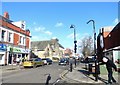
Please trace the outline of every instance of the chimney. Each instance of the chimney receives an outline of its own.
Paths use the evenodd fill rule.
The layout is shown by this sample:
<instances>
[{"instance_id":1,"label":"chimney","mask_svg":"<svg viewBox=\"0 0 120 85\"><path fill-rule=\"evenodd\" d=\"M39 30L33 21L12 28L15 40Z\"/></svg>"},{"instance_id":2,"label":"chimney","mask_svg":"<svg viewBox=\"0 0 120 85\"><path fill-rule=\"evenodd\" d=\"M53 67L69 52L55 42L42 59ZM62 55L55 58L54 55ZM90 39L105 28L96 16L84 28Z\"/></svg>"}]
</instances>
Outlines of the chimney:
<instances>
[{"instance_id":1,"label":"chimney","mask_svg":"<svg viewBox=\"0 0 120 85\"><path fill-rule=\"evenodd\" d=\"M8 12L4 12L4 17L8 19L9 19L9 15Z\"/></svg>"}]
</instances>

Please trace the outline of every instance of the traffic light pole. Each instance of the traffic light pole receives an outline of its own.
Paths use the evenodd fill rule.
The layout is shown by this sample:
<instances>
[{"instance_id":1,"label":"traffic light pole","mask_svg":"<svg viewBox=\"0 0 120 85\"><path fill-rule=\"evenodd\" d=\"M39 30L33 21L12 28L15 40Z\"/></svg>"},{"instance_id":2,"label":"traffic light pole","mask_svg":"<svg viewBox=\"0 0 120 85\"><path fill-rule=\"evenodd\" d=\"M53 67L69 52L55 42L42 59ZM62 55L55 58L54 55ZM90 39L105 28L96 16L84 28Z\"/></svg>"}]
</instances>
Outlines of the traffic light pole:
<instances>
[{"instance_id":1,"label":"traffic light pole","mask_svg":"<svg viewBox=\"0 0 120 85\"><path fill-rule=\"evenodd\" d=\"M74 27L74 53L76 57L77 49L77 45L76 42L77 44L76 37L76 31ZM75 62L75 68L76 66L76 58L74 62Z\"/></svg>"},{"instance_id":2,"label":"traffic light pole","mask_svg":"<svg viewBox=\"0 0 120 85\"><path fill-rule=\"evenodd\" d=\"M96 38L95 25L95 21L94 20L90 20L86 23L88 24L89 22L93 22L94 35L94 52L95 64L95 81L98 81L98 76L97 72L98 68L97 70L98 64L98 63L96 55Z\"/></svg>"},{"instance_id":3,"label":"traffic light pole","mask_svg":"<svg viewBox=\"0 0 120 85\"><path fill-rule=\"evenodd\" d=\"M71 25L70 28L74 28L74 53L76 57L77 49L77 45L76 42L77 44L76 37L76 33L75 26L73 25ZM76 66L76 58L75 60L75 68Z\"/></svg>"}]
</instances>

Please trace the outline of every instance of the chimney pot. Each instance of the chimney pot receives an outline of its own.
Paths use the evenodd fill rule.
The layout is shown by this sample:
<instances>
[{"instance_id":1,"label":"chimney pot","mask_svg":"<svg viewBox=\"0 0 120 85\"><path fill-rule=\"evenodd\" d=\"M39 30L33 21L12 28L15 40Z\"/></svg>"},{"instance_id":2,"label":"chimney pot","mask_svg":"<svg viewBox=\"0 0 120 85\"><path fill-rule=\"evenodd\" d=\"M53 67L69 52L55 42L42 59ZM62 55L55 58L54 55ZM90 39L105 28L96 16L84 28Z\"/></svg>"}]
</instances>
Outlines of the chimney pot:
<instances>
[{"instance_id":1,"label":"chimney pot","mask_svg":"<svg viewBox=\"0 0 120 85\"><path fill-rule=\"evenodd\" d=\"M9 19L9 15L8 12L4 12L4 17L8 19Z\"/></svg>"}]
</instances>

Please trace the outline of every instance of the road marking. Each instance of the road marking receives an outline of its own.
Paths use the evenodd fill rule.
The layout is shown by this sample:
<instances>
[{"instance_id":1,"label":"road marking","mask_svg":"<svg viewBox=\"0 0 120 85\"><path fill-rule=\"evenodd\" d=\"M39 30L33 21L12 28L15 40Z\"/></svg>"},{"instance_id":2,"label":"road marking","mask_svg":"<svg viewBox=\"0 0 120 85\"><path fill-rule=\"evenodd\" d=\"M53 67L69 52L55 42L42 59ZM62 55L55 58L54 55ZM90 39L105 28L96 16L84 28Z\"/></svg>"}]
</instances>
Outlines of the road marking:
<instances>
[{"instance_id":1,"label":"road marking","mask_svg":"<svg viewBox=\"0 0 120 85\"><path fill-rule=\"evenodd\" d=\"M52 85L56 85L56 83L58 83L61 79L62 78L57 78L59 79L56 79L55 83L54 81Z\"/></svg>"}]
</instances>

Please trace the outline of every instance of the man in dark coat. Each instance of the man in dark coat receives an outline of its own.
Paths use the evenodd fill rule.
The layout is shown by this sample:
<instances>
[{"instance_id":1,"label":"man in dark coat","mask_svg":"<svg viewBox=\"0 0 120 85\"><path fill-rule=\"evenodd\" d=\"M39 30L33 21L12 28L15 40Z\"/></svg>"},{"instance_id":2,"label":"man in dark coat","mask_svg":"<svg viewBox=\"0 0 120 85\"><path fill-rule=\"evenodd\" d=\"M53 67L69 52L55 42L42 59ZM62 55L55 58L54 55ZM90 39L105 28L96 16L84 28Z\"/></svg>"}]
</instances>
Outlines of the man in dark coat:
<instances>
[{"instance_id":1,"label":"man in dark coat","mask_svg":"<svg viewBox=\"0 0 120 85\"><path fill-rule=\"evenodd\" d=\"M103 57L103 64L106 64L106 66L108 73L108 83L112 84L110 83L113 83L110 81L116 82L116 81L113 76L112 74L113 74L112 68L114 68L115 71L117 71L117 67L116 66L113 62L112 60L111 60L107 57Z\"/></svg>"}]
</instances>

